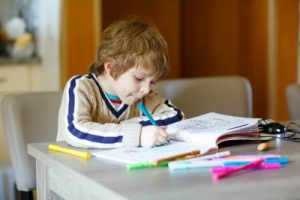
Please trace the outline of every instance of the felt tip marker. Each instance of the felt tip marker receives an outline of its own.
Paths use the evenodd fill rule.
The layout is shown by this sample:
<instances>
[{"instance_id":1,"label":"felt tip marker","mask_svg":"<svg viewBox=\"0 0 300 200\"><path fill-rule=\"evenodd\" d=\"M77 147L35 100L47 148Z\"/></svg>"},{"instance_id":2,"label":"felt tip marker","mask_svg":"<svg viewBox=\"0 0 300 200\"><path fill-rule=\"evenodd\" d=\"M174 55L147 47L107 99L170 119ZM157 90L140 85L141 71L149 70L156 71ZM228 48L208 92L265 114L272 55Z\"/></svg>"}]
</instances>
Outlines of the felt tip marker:
<instances>
[{"instance_id":1,"label":"felt tip marker","mask_svg":"<svg viewBox=\"0 0 300 200\"><path fill-rule=\"evenodd\" d=\"M167 167L168 165L168 161L162 162L158 164L160 165L155 165L154 163L150 161L150 162L139 163L129 164L127 165L127 169L130 170L135 170L148 168L157 167Z\"/></svg>"},{"instance_id":2,"label":"felt tip marker","mask_svg":"<svg viewBox=\"0 0 300 200\"><path fill-rule=\"evenodd\" d=\"M77 150L64 147L58 146L53 144L49 144L48 147L49 150L57 151L60 152L76 156L83 158L88 159L92 156L91 155L89 152L85 151L81 151Z\"/></svg>"},{"instance_id":3,"label":"felt tip marker","mask_svg":"<svg viewBox=\"0 0 300 200\"><path fill-rule=\"evenodd\" d=\"M214 166L221 166L223 163L223 161L217 161L219 160L214 161L209 159L215 159L225 157L231 154L230 151L222 151L224 152L219 152L207 155L202 156L200 155L199 157L186 160L173 161L168 164L170 170L180 170L196 168L204 168Z\"/></svg>"},{"instance_id":4,"label":"felt tip marker","mask_svg":"<svg viewBox=\"0 0 300 200\"><path fill-rule=\"evenodd\" d=\"M232 170L216 173L212 173L212 177L214 181L218 180L225 177L237 172L248 169L255 168L261 165L264 161L264 159L260 159L255 161L254 161L248 164L244 165L240 167L234 168Z\"/></svg>"},{"instance_id":5,"label":"felt tip marker","mask_svg":"<svg viewBox=\"0 0 300 200\"><path fill-rule=\"evenodd\" d=\"M250 168L252 170L261 170L278 169L282 167L283 166L279 163L271 163L267 164L263 163L261 165ZM238 168L238 166L214 166L216 167L211 167L210 170L211 173L217 173L221 172L232 171L234 169Z\"/></svg>"},{"instance_id":6,"label":"felt tip marker","mask_svg":"<svg viewBox=\"0 0 300 200\"><path fill-rule=\"evenodd\" d=\"M138 103L138 107L141 111L148 119L151 123L152 125L157 126L158 126L158 125L149 112L145 107L141 101Z\"/></svg>"},{"instance_id":7,"label":"felt tip marker","mask_svg":"<svg viewBox=\"0 0 300 200\"><path fill-rule=\"evenodd\" d=\"M254 160L228 160L223 163L224 166L235 166L247 164L253 161ZM282 157L280 158L268 158L264 159L264 163L268 164L269 163L278 163L283 165L288 163L288 158L286 157Z\"/></svg>"},{"instance_id":8,"label":"felt tip marker","mask_svg":"<svg viewBox=\"0 0 300 200\"><path fill-rule=\"evenodd\" d=\"M200 155L200 150L196 150L192 151L176 155L170 157L164 158L154 161L152 161L155 166L157 166L161 163L167 161L173 161L178 159L183 158L187 156L194 155Z\"/></svg>"}]
</instances>

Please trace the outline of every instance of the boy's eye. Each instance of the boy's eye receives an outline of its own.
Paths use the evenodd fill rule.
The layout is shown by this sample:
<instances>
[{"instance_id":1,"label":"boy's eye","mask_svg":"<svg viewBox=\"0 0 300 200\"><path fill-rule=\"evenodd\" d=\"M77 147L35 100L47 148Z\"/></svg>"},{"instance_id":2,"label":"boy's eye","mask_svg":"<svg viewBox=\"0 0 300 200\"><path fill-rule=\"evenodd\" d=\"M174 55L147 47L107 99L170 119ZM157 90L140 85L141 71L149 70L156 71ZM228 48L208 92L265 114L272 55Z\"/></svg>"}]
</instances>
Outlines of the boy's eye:
<instances>
[{"instance_id":1,"label":"boy's eye","mask_svg":"<svg viewBox=\"0 0 300 200\"><path fill-rule=\"evenodd\" d=\"M137 77L134 78L138 81L143 81L143 78Z\"/></svg>"},{"instance_id":2,"label":"boy's eye","mask_svg":"<svg viewBox=\"0 0 300 200\"><path fill-rule=\"evenodd\" d=\"M154 81L152 81L151 84L155 85L157 83Z\"/></svg>"}]
</instances>

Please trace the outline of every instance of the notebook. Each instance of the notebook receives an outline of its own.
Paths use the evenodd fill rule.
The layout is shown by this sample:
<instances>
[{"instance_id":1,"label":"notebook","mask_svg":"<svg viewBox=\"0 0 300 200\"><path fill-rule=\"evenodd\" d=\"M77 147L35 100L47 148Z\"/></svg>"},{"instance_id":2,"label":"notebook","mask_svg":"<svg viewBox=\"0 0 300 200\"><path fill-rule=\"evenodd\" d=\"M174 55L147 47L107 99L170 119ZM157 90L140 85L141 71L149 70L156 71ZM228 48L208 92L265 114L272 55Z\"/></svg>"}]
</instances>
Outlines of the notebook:
<instances>
[{"instance_id":1,"label":"notebook","mask_svg":"<svg viewBox=\"0 0 300 200\"><path fill-rule=\"evenodd\" d=\"M151 148L142 148L144 147L136 148L122 148L107 150L99 150L91 151L91 154L96 157L106 159L112 160L128 164L139 163L154 161L161 159L170 157L175 155L179 155L185 153L192 152L190 151L200 150L200 152L205 152L208 150L204 147L202 147L198 144L193 144L184 142L176 141L171 140L169 144L159 146Z\"/></svg>"},{"instance_id":2,"label":"notebook","mask_svg":"<svg viewBox=\"0 0 300 200\"><path fill-rule=\"evenodd\" d=\"M258 125L257 125L259 118L249 118L226 115L218 113L211 112L209 113L192 118L183 120L170 125L166 129L169 134L171 139L181 141L192 143L197 143L202 147L208 149L216 149L221 142L232 140L260 140L259 136Z\"/></svg>"},{"instance_id":3,"label":"notebook","mask_svg":"<svg viewBox=\"0 0 300 200\"><path fill-rule=\"evenodd\" d=\"M201 115L197 117L183 120L170 125L166 129L171 139L169 144L151 148L123 148L107 150L96 150L91 152L93 156L100 158L107 159L129 164L153 161L197 150L200 150L201 154L207 153L207 152L218 148L218 144L224 141L233 140L257 140L258 136L257 123L259 119L232 116L216 113L206 113L208 114Z\"/></svg>"}]
</instances>

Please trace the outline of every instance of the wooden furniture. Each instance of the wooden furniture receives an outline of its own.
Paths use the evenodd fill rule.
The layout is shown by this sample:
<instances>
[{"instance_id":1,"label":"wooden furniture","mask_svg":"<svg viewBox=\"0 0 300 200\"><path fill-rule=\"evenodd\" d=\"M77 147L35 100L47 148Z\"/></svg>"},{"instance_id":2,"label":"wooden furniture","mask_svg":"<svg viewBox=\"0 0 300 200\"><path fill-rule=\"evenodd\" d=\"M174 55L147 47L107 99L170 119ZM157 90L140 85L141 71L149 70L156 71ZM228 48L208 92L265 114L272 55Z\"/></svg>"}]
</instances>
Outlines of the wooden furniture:
<instances>
[{"instance_id":1,"label":"wooden furniture","mask_svg":"<svg viewBox=\"0 0 300 200\"><path fill-rule=\"evenodd\" d=\"M190 1L170 0L161 1L157 0L147 1L125 0L102 0L101 9L103 29L115 20L123 16L137 15L149 18L156 24L168 43L171 63L171 70L167 77L172 78L230 75L243 75L251 82L253 89L254 116L259 117L263 116L277 120L288 120L288 116L284 94L284 90L287 85L297 81L297 60L299 26L298 21L299 11L298 0L280 1L263 1L259 0L245 1L236 0L228 1L217 0L213 1L194 0ZM74 71L80 71L83 65L81 65L83 58L73 53L70 57L73 61L68 66L72 67ZM82 21L74 17L69 19L71 27L81 27L76 21ZM70 42L69 50L81 51L76 42ZM80 37L81 31L69 31L69 35L76 39ZM64 7L70 9L77 8L73 5L83 1L69 1L71 5ZM94 11L90 10L85 16L89 16ZM85 37L82 41L86 41Z\"/></svg>"},{"instance_id":2,"label":"wooden furniture","mask_svg":"<svg viewBox=\"0 0 300 200\"><path fill-rule=\"evenodd\" d=\"M41 67L39 63L35 61L27 63L8 63L8 61L4 62L5 61L0 60L0 102L4 95L9 93L16 92L23 92L39 90L40 84L38 78L38 74ZM0 160L5 161L9 160L7 148L4 137L2 124L1 115L0 116ZM0 111L1 114L1 108Z\"/></svg>"},{"instance_id":3,"label":"wooden furniture","mask_svg":"<svg viewBox=\"0 0 300 200\"><path fill-rule=\"evenodd\" d=\"M28 61L20 62L8 59L0 59L0 105L3 97L9 93L22 92L26 92L30 91L39 90L41 84L39 82L40 78L39 77L41 66L38 59L29 59ZM0 170L0 174L4 177L0 180L0 199L15 199L15 176L13 172L7 146L6 140L5 140L1 114L2 112L0 107ZM6 191L2 193L1 191Z\"/></svg>"},{"instance_id":4,"label":"wooden furniture","mask_svg":"<svg viewBox=\"0 0 300 200\"><path fill-rule=\"evenodd\" d=\"M300 187L300 175L299 170L300 164L300 146L296 143L274 140L269 142L271 149L265 153L273 153L280 154L289 158L290 162L288 165L278 170L258 170L245 173L234 174L217 182L213 182L207 169L205 170L189 170L172 173L166 168L155 168L132 171L127 171L123 164L98 158L92 158L87 160L62 153L49 151L47 147L48 143L28 144L28 152L36 159L37 169L37 191L38 199L62 198L75 200L76 199L142 199L211 199L220 199L224 200L231 199L298 199L299 195L298 191ZM250 143L231 146L224 148L231 151L232 154L257 154L257 144ZM61 145L67 145L62 142L55 143Z\"/></svg>"}]
</instances>

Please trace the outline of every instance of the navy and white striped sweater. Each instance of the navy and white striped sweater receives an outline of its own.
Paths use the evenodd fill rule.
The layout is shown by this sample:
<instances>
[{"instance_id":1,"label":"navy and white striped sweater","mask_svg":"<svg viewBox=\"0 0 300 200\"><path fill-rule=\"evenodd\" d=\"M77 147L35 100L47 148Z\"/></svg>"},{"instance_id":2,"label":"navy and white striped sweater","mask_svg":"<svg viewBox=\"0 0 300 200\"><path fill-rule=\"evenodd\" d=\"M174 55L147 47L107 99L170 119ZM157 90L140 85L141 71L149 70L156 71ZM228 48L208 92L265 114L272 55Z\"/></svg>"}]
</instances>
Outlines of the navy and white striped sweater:
<instances>
[{"instance_id":1,"label":"navy and white striped sweater","mask_svg":"<svg viewBox=\"0 0 300 200\"><path fill-rule=\"evenodd\" d=\"M61 104L59 114L57 138L58 141L65 141L74 146L88 148L116 148L124 146L138 146L142 126L146 126L151 124L149 120L141 113L136 104L130 105L122 104L117 107L114 106L115 101L111 101L102 89L94 74L76 76L71 78L66 85ZM179 121L183 119L183 115L181 111L172 105L170 101L151 91L143 100L145 106L153 116L158 125L167 125Z\"/></svg>"}]
</instances>

